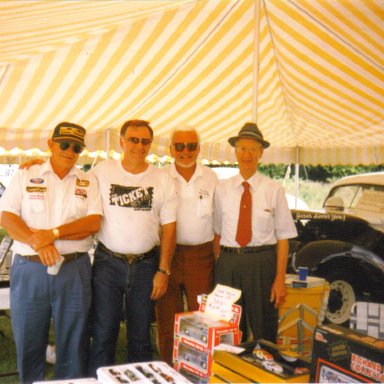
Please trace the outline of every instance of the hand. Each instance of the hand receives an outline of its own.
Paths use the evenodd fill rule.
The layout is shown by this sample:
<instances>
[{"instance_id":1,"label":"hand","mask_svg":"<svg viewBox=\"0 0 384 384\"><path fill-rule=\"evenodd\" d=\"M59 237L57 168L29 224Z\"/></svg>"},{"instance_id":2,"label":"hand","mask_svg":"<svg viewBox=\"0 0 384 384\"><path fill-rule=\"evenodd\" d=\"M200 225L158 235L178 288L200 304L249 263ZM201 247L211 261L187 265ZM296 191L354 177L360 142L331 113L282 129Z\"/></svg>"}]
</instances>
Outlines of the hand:
<instances>
[{"instance_id":1,"label":"hand","mask_svg":"<svg viewBox=\"0 0 384 384\"><path fill-rule=\"evenodd\" d=\"M52 266L56 264L56 262L60 261L60 254L56 248L53 244L51 244L41 248L38 250L38 254L43 265L48 266Z\"/></svg>"},{"instance_id":2,"label":"hand","mask_svg":"<svg viewBox=\"0 0 384 384\"><path fill-rule=\"evenodd\" d=\"M277 308L282 304L284 303L287 291L286 290L285 281L283 280L275 280L272 286L271 292L270 299L271 302L275 301L274 307Z\"/></svg>"},{"instance_id":3,"label":"hand","mask_svg":"<svg viewBox=\"0 0 384 384\"><path fill-rule=\"evenodd\" d=\"M45 162L41 159L32 159L22 163L19 167L19 169L28 169L32 166L38 164L36 165L40 165L44 163Z\"/></svg>"},{"instance_id":4,"label":"hand","mask_svg":"<svg viewBox=\"0 0 384 384\"><path fill-rule=\"evenodd\" d=\"M169 277L165 274L158 271L157 271L153 279L153 288L151 296L152 301L153 300L157 300L159 299L166 293L168 285L168 281Z\"/></svg>"},{"instance_id":5,"label":"hand","mask_svg":"<svg viewBox=\"0 0 384 384\"><path fill-rule=\"evenodd\" d=\"M53 243L55 239L55 237L52 231L53 230L48 230L40 229L38 230L32 229L33 233L30 237L29 242L30 246L37 252L41 248Z\"/></svg>"}]
</instances>

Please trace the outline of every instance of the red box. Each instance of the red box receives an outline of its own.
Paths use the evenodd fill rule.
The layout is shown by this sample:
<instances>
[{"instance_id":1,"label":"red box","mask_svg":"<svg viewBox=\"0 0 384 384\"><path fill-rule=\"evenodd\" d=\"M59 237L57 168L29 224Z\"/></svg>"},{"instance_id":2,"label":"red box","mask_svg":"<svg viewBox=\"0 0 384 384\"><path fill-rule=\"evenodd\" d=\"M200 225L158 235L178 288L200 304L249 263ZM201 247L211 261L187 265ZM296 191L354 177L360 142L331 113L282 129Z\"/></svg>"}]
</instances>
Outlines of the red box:
<instances>
[{"instance_id":1,"label":"red box","mask_svg":"<svg viewBox=\"0 0 384 384\"><path fill-rule=\"evenodd\" d=\"M211 350L200 345L188 339L178 340L180 339L175 339L174 344L174 348L173 357L175 362L182 363L195 368L198 371L204 374L210 374L210 368L212 361L212 355Z\"/></svg>"},{"instance_id":2,"label":"red box","mask_svg":"<svg viewBox=\"0 0 384 384\"><path fill-rule=\"evenodd\" d=\"M211 366L214 347L222 343L233 345L241 343L241 335L238 324L240 320L241 312L241 307L237 305L232 305L232 317L230 322L214 318L210 315L204 313L205 307L205 301L201 302L199 310L194 312L188 312L176 314L175 319L173 360L176 366L182 364L196 371L200 372L203 376L209 375Z\"/></svg>"},{"instance_id":3,"label":"red box","mask_svg":"<svg viewBox=\"0 0 384 384\"><path fill-rule=\"evenodd\" d=\"M238 337L239 329L238 324L231 323L221 320L214 320L203 313L199 311L195 312L189 312L178 314L176 314L175 321L175 326L174 330L175 338L183 338L191 340L212 350L216 346L222 343L234 345L239 343L239 335Z\"/></svg>"},{"instance_id":4,"label":"red box","mask_svg":"<svg viewBox=\"0 0 384 384\"><path fill-rule=\"evenodd\" d=\"M176 362L174 365L174 369L181 374L186 378L189 380L194 383L198 383L202 384L204 383L208 383L210 379L210 375L204 373L190 365L182 362Z\"/></svg>"}]
</instances>

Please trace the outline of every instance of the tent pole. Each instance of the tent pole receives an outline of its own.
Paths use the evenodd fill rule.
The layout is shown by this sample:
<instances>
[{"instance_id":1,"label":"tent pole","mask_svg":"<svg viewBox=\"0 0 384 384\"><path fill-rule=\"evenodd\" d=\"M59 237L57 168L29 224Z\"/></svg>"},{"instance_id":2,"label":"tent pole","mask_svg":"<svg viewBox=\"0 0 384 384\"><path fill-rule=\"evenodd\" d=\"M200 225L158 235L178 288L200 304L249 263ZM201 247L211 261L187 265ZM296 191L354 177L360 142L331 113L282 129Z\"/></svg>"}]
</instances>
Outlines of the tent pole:
<instances>
[{"instance_id":1,"label":"tent pole","mask_svg":"<svg viewBox=\"0 0 384 384\"><path fill-rule=\"evenodd\" d=\"M258 102L258 88L259 66L259 56L260 34L260 0L254 0L254 38L253 61L253 69L252 92L252 107L251 105L252 113L252 121L257 123L257 118L258 112L257 108Z\"/></svg>"},{"instance_id":2,"label":"tent pole","mask_svg":"<svg viewBox=\"0 0 384 384\"><path fill-rule=\"evenodd\" d=\"M295 169L295 209L297 209L298 196L299 192L299 154L300 150L298 146L296 146L296 150Z\"/></svg>"},{"instance_id":3,"label":"tent pole","mask_svg":"<svg viewBox=\"0 0 384 384\"><path fill-rule=\"evenodd\" d=\"M110 157L109 152L110 154L110 129L107 129L106 147L106 159L109 159Z\"/></svg>"}]
</instances>

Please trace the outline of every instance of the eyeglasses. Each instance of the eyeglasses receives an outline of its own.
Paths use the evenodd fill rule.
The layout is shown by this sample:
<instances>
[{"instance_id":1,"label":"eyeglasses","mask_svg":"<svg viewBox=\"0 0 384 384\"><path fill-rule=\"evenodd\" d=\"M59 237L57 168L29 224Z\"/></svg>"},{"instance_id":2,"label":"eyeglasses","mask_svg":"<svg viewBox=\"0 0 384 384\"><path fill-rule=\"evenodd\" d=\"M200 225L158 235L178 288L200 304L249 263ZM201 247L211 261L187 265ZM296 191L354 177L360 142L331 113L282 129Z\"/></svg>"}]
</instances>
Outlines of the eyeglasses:
<instances>
[{"instance_id":1,"label":"eyeglasses","mask_svg":"<svg viewBox=\"0 0 384 384\"><path fill-rule=\"evenodd\" d=\"M186 147L189 152L197 151L198 143L174 143L175 150L178 152L182 152Z\"/></svg>"},{"instance_id":2,"label":"eyeglasses","mask_svg":"<svg viewBox=\"0 0 384 384\"><path fill-rule=\"evenodd\" d=\"M152 140L147 138L140 138L134 137L130 137L127 139L126 140L134 144L139 144L141 142L142 145L146 146L152 143Z\"/></svg>"},{"instance_id":3,"label":"eyeglasses","mask_svg":"<svg viewBox=\"0 0 384 384\"><path fill-rule=\"evenodd\" d=\"M79 154L83 149L84 148L82 145L78 144L73 144L72 147L72 149L75 154ZM60 142L59 145L61 150L65 151L67 150L71 147L71 143L67 142Z\"/></svg>"}]
</instances>

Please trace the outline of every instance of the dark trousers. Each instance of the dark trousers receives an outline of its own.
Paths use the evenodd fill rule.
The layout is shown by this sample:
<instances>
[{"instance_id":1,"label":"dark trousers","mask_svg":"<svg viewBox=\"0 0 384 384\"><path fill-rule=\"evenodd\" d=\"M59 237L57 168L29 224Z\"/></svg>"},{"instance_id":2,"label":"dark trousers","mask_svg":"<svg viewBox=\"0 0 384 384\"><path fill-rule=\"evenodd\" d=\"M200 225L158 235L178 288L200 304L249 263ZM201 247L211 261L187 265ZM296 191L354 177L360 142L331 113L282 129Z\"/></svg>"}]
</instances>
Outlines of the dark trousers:
<instances>
[{"instance_id":1,"label":"dark trousers","mask_svg":"<svg viewBox=\"0 0 384 384\"><path fill-rule=\"evenodd\" d=\"M158 267L158 259L155 251L152 256L144 259L134 264L129 264L125 261L109 254L98 247L95 252L92 277L93 297L91 316L91 338L90 375L96 376L97 368L114 364L116 346L120 328L120 321L122 320L123 302L125 303L127 332L127 357L126 362L132 362L149 361L153 359L152 354L150 331L151 324L154 319L154 301L150 298L153 286L153 279Z\"/></svg>"},{"instance_id":2,"label":"dark trousers","mask_svg":"<svg viewBox=\"0 0 384 384\"><path fill-rule=\"evenodd\" d=\"M46 350L48 343L50 323L52 317L53 323L56 351L55 379L71 379L88 376L86 371L88 346L88 315L91 303L91 265L88 255L62 265L59 273L55 276L47 275L47 268L39 263L27 260L16 254L11 270L11 322L17 350L17 364L21 383L30 383L44 380Z\"/></svg>"},{"instance_id":3,"label":"dark trousers","mask_svg":"<svg viewBox=\"0 0 384 384\"><path fill-rule=\"evenodd\" d=\"M278 322L278 311L270 301L270 295L276 272L276 251L274 246L269 249L259 251L261 252L239 254L226 252L221 250L220 255L216 263L215 272L215 284L220 284L239 289L242 293L238 303L242 306L242 320L245 315L249 327L252 332L254 341L263 338L272 342L276 342ZM247 322L241 321L243 327ZM246 332L246 329L242 328L242 332Z\"/></svg>"},{"instance_id":4,"label":"dark trousers","mask_svg":"<svg viewBox=\"0 0 384 384\"><path fill-rule=\"evenodd\" d=\"M173 259L167 292L156 304L156 311L159 347L161 359L171 365L172 363L173 341L175 314L184 312L184 304L183 295L185 294L187 303L188 311L194 311L198 309L199 305L197 301L197 296L206 293L210 293L213 287L214 267L214 259L212 242L208 242L203 244L192 246L177 245Z\"/></svg>"}]
</instances>

